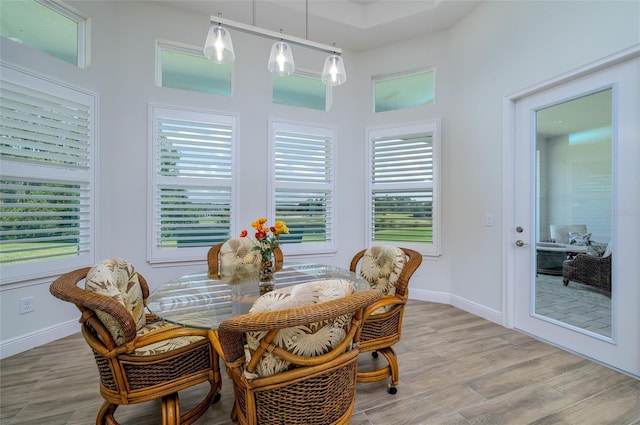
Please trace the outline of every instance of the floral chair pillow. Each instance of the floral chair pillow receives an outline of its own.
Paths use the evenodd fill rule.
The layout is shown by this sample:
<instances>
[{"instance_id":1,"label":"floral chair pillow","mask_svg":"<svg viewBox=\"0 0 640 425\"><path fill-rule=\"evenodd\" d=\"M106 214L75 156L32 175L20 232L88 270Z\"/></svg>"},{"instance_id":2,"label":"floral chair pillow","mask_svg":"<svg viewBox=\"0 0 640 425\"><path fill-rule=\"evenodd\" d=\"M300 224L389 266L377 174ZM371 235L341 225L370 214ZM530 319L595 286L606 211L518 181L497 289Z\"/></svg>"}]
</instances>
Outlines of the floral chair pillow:
<instances>
[{"instance_id":1,"label":"floral chair pillow","mask_svg":"<svg viewBox=\"0 0 640 425\"><path fill-rule=\"evenodd\" d=\"M322 355L334 348L343 340L350 327L351 315L347 314L334 319L313 323L309 325L286 328L280 330L273 343L293 354L307 356ZM314 281L274 290L259 297L250 309L250 313L276 311L305 306L343 297L353 294L356 290L349 282L341 279L321 281ZM267 351L262 357L254 373L244 372L248 379L270 376L287 370L292 367L291 363L284 360ZM247 332L247 343L245 347L245 357L248 364L262 340L268 332L263 332Z\"/></svg>"},{"instance_id":2,"label":"floral chair pillow","mask_svg":"<svg viewBox=\"0 0 640 425\"><path fill-rule=\"evenodd\" d=\"M85 289L89 291L102 294L110 297L125 306L132 316L136 325L136 334L140 336L160 328L177 326L163 321L154 321L147 324L143 297L138 275L131 263L121 258L112 258L97 263L88 273L85 280ZM185 346L202 339L202 336L182 336L161 341L137 348L131 352L135 355L151 355L161 353ZM95 310L96 315L109 331L118 346L126 344L127 341L118 322L107 312Z\"/></svg>"},{"instance_id":3,"label":"floral chair pillow","mask_svg":"<svg viewBox=\"0 0 640 425\"><path fill-rule=\"evenodd\" d=\"M398 247L390 246L371 246L365 253L363 257L360 274L363 278L367 280L372 288L380 290L385 295L395 295L397 281L406 263L406 257L404 251ZM372 314L379 314L387 311L393 306L385 306L373 312Z\"/></svg>"},{"instance_id":4,"label":"floral chair pillow","mask_svg":"<svg viewBox=\"0 0 640 425\"><path fill-rule=\"evenodd\" d=\"M93 266L88 273L85 280L85 290L108 296L125 306L131 313L136 325L136 330L142 329L146 324L143 296L137 273L131 263L121 258L110 258L102 261ZM96 310L95 313L111 334L116 344L121 345L127 342L117 321L107 312Z\"/></svg>"},{"instance_id":5,"label":"floral chair pillow","mask_svg":"<svg viewBox=\"0 0 640 425\"><path fill-rule=\"evenodd\" d=\"M221 271L231 268L234 266L244 265L259 264L260 260L260 255L258 251L254 250L254 242L249 238L237 238L226 241L220 248L220 261Z\"/></svg>"}]
</instances>

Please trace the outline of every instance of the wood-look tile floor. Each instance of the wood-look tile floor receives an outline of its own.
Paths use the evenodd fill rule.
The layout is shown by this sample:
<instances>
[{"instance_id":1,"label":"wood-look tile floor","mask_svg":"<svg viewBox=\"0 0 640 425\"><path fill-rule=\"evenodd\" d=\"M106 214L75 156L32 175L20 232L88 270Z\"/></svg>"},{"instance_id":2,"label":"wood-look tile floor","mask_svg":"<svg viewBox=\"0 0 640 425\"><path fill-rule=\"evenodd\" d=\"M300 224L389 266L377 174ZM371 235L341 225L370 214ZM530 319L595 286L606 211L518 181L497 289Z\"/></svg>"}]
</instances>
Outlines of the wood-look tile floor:
<instances>
[{"instance_id":1,"label":"wood-look tile floor","mask_svg":"<svg viewBox=\"0 0 640 425\"><path fill-rule=\"evenodd\" d=\"M385 382L358 385L355 410L351 425L429 424L434 425L504 424L567 425L640 425L640 381L493 323L448 305L411 300L406 310L402 340L396 346L400 364L400 384L397 395L388 395ZM61 424L86 425L95 423L96 414L102 403L99 393L97 369L89 349L79 333L0 361L0 424L56 425ZM160 424L159 403L150 402L142 405L120 407L116 416L123 424L138 425ZM196 423L213 425L232 424L229 417L233 401L230 382L224 376L222 398ZM204 388L195 388L181 393L181 402L185 408L196 403L203 394ZM361 364L374 361L369 353L363 353Z\"/></svg>"}]
</instances>

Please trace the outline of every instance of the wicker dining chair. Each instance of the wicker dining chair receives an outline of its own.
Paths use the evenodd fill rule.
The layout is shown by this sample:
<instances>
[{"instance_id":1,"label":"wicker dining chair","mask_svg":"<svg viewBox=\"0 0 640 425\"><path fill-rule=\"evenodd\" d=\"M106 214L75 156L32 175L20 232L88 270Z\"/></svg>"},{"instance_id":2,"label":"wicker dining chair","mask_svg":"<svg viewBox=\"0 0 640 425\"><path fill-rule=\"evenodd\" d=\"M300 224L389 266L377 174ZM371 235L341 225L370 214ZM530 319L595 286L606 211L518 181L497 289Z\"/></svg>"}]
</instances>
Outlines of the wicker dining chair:
<instances>
[{"instance_id":1,"label":"wicker dining chair","mask_svg":"<svg viewBox=\"0 0 640 425\"><path fill-rule=\"evenodd\" d=\"M214 245L209 250L207 255L208 271L209 276L213 278L219 278L222 267L229 265L254 264L259 264L260 260L260 256L259 252L253 249L254 245L251 239L246 237L231 239ZM278 247L273 250L275 271L281 269L283 264L283 255L282 250Z\"/></svg>"},{"instance_id":2,"label":"wicker dining chair","mask_svg":"<svg viewBox=\"0 0 640 425\"><path fill-rule=\"evenodd\" d=\"M307 425L348 424L353 412L355 400L358 349L363 309L380 298L381 294L379 290L368 290L325 301L308 293L301 295L302 299L319 301L296 307L288 301L285 287L262 295L253 306L262 305L261 309L223 321L220 325L218 335L226 362L228 375L233 382L235 397L232 419L242 425L272 425L291 424ZM295 285L293 291L318 284L322 285L333 281L322 281ZM336 294L335 288L319 290L325 294Z\"/></svg>"},{"instance_id":3,"label":"wicker dining chair","mask_svg":"<svg viewBox=\"0 0 640 425\"><path fill-rule=\"evenodd\" d=\"M119 405L128 405L161 399L162 425L191 424L204 414L210 405L220 399L221 378L219 367L219 357L213 348L206 330L186 328L160 321L150 314L144 312L149 289L146 281L127 260L114 258L99 262L95 266L82 268L63 274L50 285L50 293L59 299L75 304L81 313L81 331L95 358L100 377L100 392L105 401L97 414L96 424L118 424L114 414ZM181 412L178 393L182 390L208 381L208 391L200 403L185 413ZM85 290L77 285L84 280Z\"/></svg>"},{"instance_id":4,"label":"wicker dining chair","mask_svg":"<svg viewBox=\"0 0 640 425\"><path fill-rule=\"evenodd\" d=\"M402 324L404 309L408 299L408 288L409 280L422 262L422 256L419 252L406 248L386 246L372 246L356 253L350 264L350 271L357 272L369 282L372 288L376 288L382 291L383 295L381 299L367 308L364 313L364 321L360 345L360 352L372 352L373 357L377 360L379 352L388 360L385 366L375 370L359 370L357 377L358 382L376 382L390 377L391 381L388 387L389 394L396 394L399 381L399 369L396 354L392 347L401 339Z\"/></svg>"}]
</instances>

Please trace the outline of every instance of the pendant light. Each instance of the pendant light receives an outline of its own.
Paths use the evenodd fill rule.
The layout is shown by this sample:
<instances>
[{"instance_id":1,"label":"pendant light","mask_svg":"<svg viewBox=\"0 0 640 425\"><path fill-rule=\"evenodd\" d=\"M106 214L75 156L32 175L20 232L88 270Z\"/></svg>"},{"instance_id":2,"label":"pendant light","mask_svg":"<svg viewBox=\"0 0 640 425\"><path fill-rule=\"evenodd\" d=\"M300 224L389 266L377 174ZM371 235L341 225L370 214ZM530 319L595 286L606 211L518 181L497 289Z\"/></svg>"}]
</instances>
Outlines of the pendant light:
<instances>
[{"instance_id":1,"label":"pendant light","mask_svg":"<svg viewBox=\"0 0 640 425\"><path fill-rule=\"evenodd\" d=\"M326 85L331 86L337 86L343 84L346 80L346 73L342 57L334 53L326 58L324 65L323 70L321 77L322 82Z\"/></svg>"},{"instance_id":2,"label":"pendant light","mask_svg":"<svg viewBox=\"0 0 640 425\"><path fill-rule=\"evenodd\" d=\"M228 28L261 37L269 38L276 41L272 46L267 67L273 75L287 76L295 72L295 66L292 53L291 44L325 52L331 55L325 59L321 80L324 84L330 86L337 86L343 84L346 80L346 73L341 49L334 45L330 46L309 40L308 31L308 0L305 1L306 35L305 39L284 34L280 29L280 33L255 26L255 0L253 0L253 26L221 17L220 12L217 17L211 16L210 20L211 26L205 43L204 54L207 58L217 63L228 64L236 60Z\"/></svg>"},{"instance_id":3,"label":"pendant light","mask_svg":"<svg viewBox=\"0 0 640 425\"><path fill-rule=\"evenodd\" d=\"M229 31L224 28L219 24L217 25L212 25L209 30L205 43L204 52L205 57L219 64L230 64L234 62L235 56L230 34Z\"/></svg>"},{"instance_id":4,"label":"pendant light","mask_svg":"<svg viewBox=\"0 0 640 425\"><path fill-rule=\"evenodd\" d=\"M271 51L267 67L270 72L275 75L284 76L291 75L295 70L295 66L291 48L290 45L282 40L275 42L272 46Z\"/></svg>"}]
</instances>

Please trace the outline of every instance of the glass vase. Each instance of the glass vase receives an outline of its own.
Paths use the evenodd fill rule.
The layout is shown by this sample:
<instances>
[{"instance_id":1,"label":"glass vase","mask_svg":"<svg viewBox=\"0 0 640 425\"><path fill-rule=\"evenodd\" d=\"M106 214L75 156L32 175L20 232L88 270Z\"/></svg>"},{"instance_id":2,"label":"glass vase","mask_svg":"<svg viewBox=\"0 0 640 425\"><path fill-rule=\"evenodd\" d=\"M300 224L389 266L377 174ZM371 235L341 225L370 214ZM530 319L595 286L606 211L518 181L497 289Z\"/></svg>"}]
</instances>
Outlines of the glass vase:
<instances>
[{"instance_id":1,"label":"glass vase","mask_svg":"<svg viewBox=\"0 0 640 425\"><path fill-rule=\"evenodd\" d=\"M260 263L259 272L259 280L260 294L262 295L273 290L273 278L274 268L273 263L271 259L262 258Z\"/></svg>"},{"instance_id":2,"label":"glass vase","mask_svg":"<svg viewBox=\"0 0 640 425\"><path fill-rule=\"evenodd\" d=\"M274 269L273 262L270 258L262 258L260 263L259 272L259 280L261 283L266 282L272 282L273 278Z\"/></svg>"}]
</instances>

